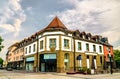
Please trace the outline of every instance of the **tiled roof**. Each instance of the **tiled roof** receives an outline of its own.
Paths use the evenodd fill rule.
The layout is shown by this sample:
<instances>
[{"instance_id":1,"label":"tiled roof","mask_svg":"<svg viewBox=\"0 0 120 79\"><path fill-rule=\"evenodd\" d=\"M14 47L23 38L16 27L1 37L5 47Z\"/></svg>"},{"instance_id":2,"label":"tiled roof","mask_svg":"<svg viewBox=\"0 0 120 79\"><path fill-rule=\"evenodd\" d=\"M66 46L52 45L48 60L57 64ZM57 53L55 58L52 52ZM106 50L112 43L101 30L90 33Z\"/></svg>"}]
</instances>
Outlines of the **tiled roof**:
<instances>
[{"instance_id":1,"label":"tiled roof","mask_svg":"<svg viewBox=\"0 0 120 79\"><path fill-rule=\"evenodd\" d=\"M56 16L46 28L46 29L53 28L60 28L67 29L65 25L61 22L59 18Z\"/></svg>"}]
</instances>

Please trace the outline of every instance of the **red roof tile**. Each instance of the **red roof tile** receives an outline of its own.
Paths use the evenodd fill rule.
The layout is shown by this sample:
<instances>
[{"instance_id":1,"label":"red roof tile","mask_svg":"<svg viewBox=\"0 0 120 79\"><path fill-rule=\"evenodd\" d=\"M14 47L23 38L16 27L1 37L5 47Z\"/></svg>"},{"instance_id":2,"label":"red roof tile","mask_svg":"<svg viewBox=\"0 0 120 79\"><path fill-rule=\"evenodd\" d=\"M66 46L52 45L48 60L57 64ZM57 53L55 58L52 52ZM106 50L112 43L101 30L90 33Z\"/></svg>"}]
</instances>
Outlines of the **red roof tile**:
<instances>
[{"instance_id":1,"label":"red roof tile","mask_svg":"<svg viewBox=\"0 0 120 79\"><path fill-rule=\"evenodd\" d=\"M59 18L56 16L46 28L46 29L53 28L60 28L67 29L65 25L61 22Z\"/></svg>"}]
</instances>

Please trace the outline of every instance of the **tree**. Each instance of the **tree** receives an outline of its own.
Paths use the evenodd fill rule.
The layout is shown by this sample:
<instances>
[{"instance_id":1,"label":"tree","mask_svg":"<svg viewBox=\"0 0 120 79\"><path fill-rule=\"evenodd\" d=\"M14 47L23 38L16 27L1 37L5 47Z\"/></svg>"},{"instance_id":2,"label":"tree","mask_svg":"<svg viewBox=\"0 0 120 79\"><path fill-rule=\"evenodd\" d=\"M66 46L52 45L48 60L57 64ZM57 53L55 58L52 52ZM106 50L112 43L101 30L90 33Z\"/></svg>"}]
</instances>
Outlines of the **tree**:
<instances>
[{"instance_id":1,"label":"tree","mask_svg":"<svg viewBox=\"0 0 120 79\"><path fill-rule=\"evenodd\" d=\"M0 58L0 68L3 64L3 60L4 59Z\"/></svg>"},{"instance_id":2,"label":"tree","mask_svg":"<svg viewBox=\"0 0 120 79\"><path fill-rule=\"evenodd\" d=\"M116 63L116 67L119 68L120 68L120 50L114 50L114 59Z\"/></svg>"},{"instance_id":3,"label":"tree","mask_svg":"<svg viewBox=\"0 0 120 79\"><path fill-rule=\"evenodd\" d=\"M2 49L4 46L2 44L3 40L1 36L0 37L0 51L2 51Z\"/></svg>"}]
</instances>

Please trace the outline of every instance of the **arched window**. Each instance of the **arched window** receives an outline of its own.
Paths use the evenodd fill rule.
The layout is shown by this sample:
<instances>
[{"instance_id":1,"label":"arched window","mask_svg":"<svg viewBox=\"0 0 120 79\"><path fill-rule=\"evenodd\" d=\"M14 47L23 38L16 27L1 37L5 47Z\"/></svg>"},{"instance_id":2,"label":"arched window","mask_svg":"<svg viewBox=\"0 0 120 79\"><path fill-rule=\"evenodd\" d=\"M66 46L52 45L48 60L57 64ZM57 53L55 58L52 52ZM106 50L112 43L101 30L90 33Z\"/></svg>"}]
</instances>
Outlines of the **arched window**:
<instances>
[{"instance_id":1,"label":"arched window","mask_svg":"<svg viewBox=\"0 0 120 79\"><path fill-rule=\"evenodd\" d=\"M69 70L69 62L70 62L69 58L69 54L67 53L65 53L64 56L64 70Z\"/></svg>"}]
</instances>

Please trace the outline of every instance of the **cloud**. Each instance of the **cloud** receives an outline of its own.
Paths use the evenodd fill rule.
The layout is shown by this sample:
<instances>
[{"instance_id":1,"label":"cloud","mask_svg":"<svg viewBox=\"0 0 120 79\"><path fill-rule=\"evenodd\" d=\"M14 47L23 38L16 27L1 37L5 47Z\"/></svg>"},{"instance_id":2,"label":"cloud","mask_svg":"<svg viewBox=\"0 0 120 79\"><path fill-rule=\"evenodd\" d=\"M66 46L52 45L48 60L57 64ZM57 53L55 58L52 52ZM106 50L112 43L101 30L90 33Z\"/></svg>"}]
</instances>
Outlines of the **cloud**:
<instances>
[{"instance_id":1,"label":"cloud","mask_svg":"<svg viewBox=\"0 0 120 79\"><path fill-rule=\"evenodd\" d=\"M120 1L116 0L98 0L100 1L96 0L66 0L63 2L61 2L67 5L71 5L75 8L69 9L64 10L66 11L59 11L52 13L54 14L49 15L49 17L51 17L56 16L56 15L60 17L60 18L66 26L70 29L79 29L81 31L91 32L93 34L99 34L103 36L107 36L110 40L110 43L112 43L116 41L120 40L120 31L119 29L120 25L119 21L120 23L120 19L119 16L120 18L119 12L120 14Z\"/></svg>"},{"instance_id":2,"label":"cloud","mask_svg":"<svg viewBox=\"0 0 120 79\"><path fill-rule=\"evenodd\" d=\"M28 11L32 10L32 7L27 7L26 10Z\"/></svg>"},{"instance_id":3,"label":"cloud","mask_svg":"<svg viewBox=\"0 0 120 79\"><path fill-rule=\"evenodd\" d=\"M1 17L0 22L0 28L1 28L7 31L8 32L13 32L14 34L14 36L18 36L19 33L21 28L21 24L25 21L26 17L26 16L23 9L22 8L20 2L20 0L8 0L7 4L2 6L2 10L0 12L1 14L0 19ZM6 34L6 31L5 33L1 33L0 31L0 35Z\"/></svg>"}]
</instances>

